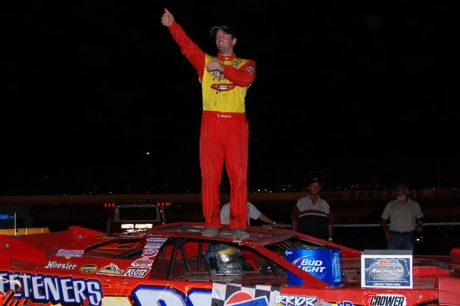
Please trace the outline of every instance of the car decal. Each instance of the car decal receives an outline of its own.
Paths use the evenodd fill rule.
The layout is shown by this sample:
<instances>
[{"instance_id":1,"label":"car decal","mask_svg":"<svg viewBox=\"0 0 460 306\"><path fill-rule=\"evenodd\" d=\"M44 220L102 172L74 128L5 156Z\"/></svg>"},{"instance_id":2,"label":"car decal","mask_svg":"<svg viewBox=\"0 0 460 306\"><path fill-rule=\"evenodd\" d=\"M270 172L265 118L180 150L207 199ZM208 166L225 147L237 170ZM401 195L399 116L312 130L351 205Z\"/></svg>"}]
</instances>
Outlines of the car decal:
<instances>
[{"instance_id":1,"label":"car decal","mask_svg":"<svg viewBox=\"0 0 460 306\"><path fill-rule=\"evenodd\" d=\"M103 296L102 285L100 281L96 279L89 279L87 280L79 278L47 276L27 273L22 274L5 272L0 272L0 291L5 294L0 296L0 300L9 300L12 298L10 292L13 292L14 299L23 300L31 300L37 303L47 303L51 301L55 304L59 303L77 305L83 305L85 302L90 305L100 305ZM0 305L11 305L3 301ZM21 306L21 303L16 304ZM30 303L25 304L30 305Z\"/></svg>"}]
</instances>

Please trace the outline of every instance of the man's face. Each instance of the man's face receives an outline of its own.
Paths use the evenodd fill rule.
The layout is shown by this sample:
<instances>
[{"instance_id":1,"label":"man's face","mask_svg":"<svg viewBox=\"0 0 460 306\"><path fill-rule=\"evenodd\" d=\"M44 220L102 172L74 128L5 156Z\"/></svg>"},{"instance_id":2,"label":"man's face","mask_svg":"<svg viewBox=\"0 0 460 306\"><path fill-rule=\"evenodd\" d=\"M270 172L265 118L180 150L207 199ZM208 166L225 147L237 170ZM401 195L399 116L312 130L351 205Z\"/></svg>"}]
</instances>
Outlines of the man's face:
<instances>
[{"instance_id":1,"label":"man's face","mask_svg":"<svg viewBox=\"0 0 460 306\"><path fill-rule=\"evenodd\" d=\"M405 194L405 188L401 186L398 186L396 189L396 195L399 196L403 194Z\"/></svg>"},{"instance_id":2,"label":"man's face","mask_svg":"<svg viewBox=\"0 0 460 306\"><path fill-rule=\"evenodd\" d=\"M216 34L215 39L217 48L220 53L224 54L233 53L233 46L234 46L236 42L236 38L233 38L231 34L227 34L221 30L219 29Z\"/></svg>"},{"instance_id":3,"label":"man's face","mask_svg":"<svg viewBox=\"0 0 460 306\"><path fill-rule=\"evenodd\" d=\"M312 183L309 187L309 189L310 193L315 195L319 193L320 189L320 184L315 182L316 183Z\"/></svg>"},{"instance_id":4,"label":"man's face","mask_svg":"<svg viewBox=\"0 0 460 306\"><path fill-rule=\"evenodd\" d=\"M402 186L398 186L396 189L396 196L397 200L403 201L404 200L407 198L406 193L406 189Z\"/></svg>"}]
</instances>

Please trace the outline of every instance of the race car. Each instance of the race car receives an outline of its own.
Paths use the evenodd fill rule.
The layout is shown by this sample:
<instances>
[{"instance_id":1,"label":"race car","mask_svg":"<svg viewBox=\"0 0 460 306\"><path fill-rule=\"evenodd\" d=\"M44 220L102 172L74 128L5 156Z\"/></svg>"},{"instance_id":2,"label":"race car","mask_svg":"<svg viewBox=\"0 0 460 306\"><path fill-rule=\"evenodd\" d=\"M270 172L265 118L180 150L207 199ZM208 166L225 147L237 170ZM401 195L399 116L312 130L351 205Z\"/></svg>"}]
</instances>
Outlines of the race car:
<instances>
[{"instance_id":1,"label":"race car","mask_svg":"<svg viewBox=\"0 0 460 306\"><path fill-rule=\"evenodd\" d=\"M389 254L384 250L373 250L369 256L363 251L352 249L290 230L271 227L248 226L249 238L235 239L229 228L222 228L216 237L203 237L204 223L180 222L161 225L145 231L125 232L110 234L72 225L68 230L24 236L0 235L0 305L96 305L123 306L160 305L165 306L188 305L242 306L247 305L311 306L334 305L346 306L357 305L379 306L430 305L460 305L460 248L454 248L449 255L426 256L401 253Z\"/></svg>"}]
</instances>

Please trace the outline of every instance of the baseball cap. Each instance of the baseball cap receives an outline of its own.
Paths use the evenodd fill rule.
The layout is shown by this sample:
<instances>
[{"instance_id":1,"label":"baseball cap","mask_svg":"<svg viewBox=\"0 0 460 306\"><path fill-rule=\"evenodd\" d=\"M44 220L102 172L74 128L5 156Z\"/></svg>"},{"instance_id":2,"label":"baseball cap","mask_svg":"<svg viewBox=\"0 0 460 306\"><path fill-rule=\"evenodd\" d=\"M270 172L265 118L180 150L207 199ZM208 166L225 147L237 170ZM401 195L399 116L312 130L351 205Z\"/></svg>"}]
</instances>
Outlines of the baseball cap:
<instances>
[{"instance_id":1,"label":"baseball cap","mask_svg":"<svg viewBox=\"0 0 460 306\"><path fill-rule=\"evenodd\" d=\"M233 26L226 25L223 25L219 26L214 26L211 30L211 36L215 37L216 34L218 30L222 30L223 32L227 34L231 34L233 38L235 38L237 37L235 28L231 27Z\"/></svg>"},{"instance_id":2,"label":"baseball cap","mask_svg":"<svg viewBox=\"0 0 460 306\"><path fill-rule=\"evenodd\" d=\"M309 183L309 186L313 184L313 183L317 183L321 185L319 180L317 179L319 178L312 178Z\"/></svg>"}]
</instances>

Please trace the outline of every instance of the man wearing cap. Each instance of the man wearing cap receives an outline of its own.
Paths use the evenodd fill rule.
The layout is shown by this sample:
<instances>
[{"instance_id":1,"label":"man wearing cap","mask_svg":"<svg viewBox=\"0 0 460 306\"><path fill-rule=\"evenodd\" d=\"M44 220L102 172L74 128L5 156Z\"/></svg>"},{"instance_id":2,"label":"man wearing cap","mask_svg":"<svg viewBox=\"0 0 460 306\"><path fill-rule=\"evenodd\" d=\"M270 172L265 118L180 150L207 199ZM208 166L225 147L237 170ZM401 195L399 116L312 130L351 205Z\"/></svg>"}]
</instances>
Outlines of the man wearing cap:
<instances>
[{"instance_id":1,"label":"man wearing cap","mask_svg":"<svg viewBox=\"0 0 460 306\"><path fill-rule=\"evenodd\" d=\"M387 203L381 216L381 220L380 224L384 232L387 245L387 249L394 250L414 250L414 232L420 233L423 229L423 224L424 216L421 210L419 203L409 198L410 194L408 186L404 184L398 184L396 188L396 199L393 200Z\"/></svg>"},{"instance_id":2,"label":"man wearing cap","mask_svg":"<svg viewBox=\"0 0 460 306\"><path fill-rule=\"evenodd\" d=\"M202 51L188 36L169 11L165 9L161 19L162 24L168 28L173 38L179 46L182 53L189 61L197 72L202 88L203 111L201 120L200 143L200 163L202 179L202 203L206 229L202 232L203 236L215 236L219 233L220 223L220 184L224 163L228 174L230 183L231 217L229 226L235 238L245 238L250 236L245 230L247 225L247 189L248 143L249 129L245 111L245 96L256 75L256 63L252 60L237 58L234 52L234 47L237 41L236 32L231 26L227 25L216 26L211 29L211 34L215 39L218 52L217 56L211 56Z\"/></svg>"},{"instance_id":3,"label":"man wearing cap","mask_svg":"<svg viewBox=\"0 0 460 306\"><path fill-rule=\"evenodd\" d=\"M308 195L299 199L291 214L292 226L293 230L305 234L321 239L327 239L332 242L333 238L333 223L335 222L335 218L328 203L324 200L320 198L319 194L321 187L320 182L315 177L308 186L309 193Z\"/></svg>"}]
</instances>

